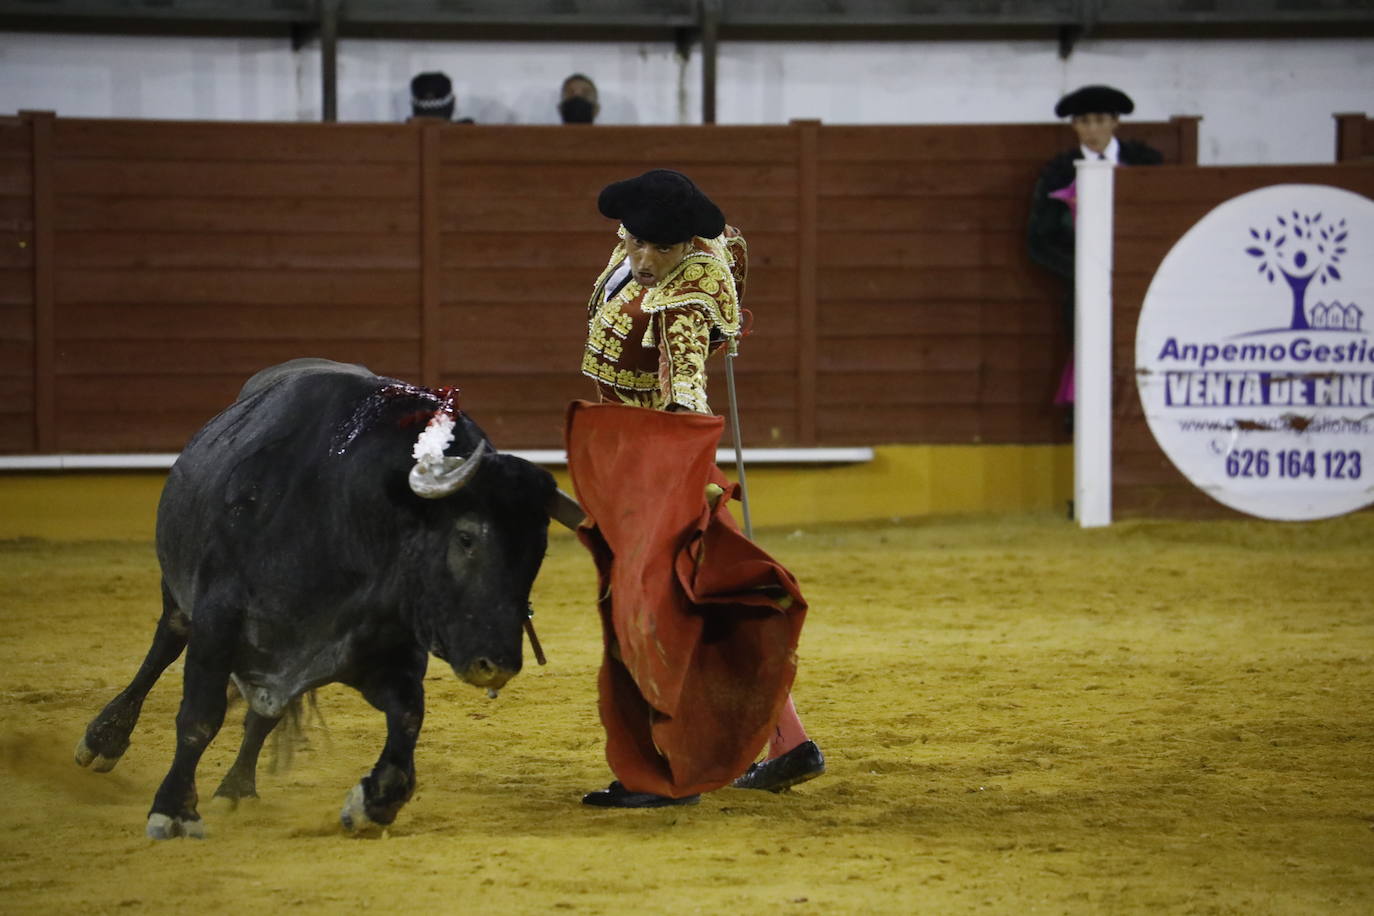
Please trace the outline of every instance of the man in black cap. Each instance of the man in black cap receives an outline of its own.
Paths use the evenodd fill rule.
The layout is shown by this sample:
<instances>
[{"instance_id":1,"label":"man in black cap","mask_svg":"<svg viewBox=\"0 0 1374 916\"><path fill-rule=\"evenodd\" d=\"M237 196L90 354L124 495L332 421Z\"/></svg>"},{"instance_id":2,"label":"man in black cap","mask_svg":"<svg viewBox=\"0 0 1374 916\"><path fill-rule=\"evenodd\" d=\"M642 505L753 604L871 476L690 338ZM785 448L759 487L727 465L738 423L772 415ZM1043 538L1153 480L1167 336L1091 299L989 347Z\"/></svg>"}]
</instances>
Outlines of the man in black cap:
<instances>
[{"instance_id":1,"label":"man in black cap","mask_svg":"<svg viewBox=\"0 0 1374 916\"><path fill-rule=\"evenodd\" d=\"M619 242L593 288L581 371L595 382L600 404L575 402L568 412L568 467L588 520L578 531L597 563L606 651L598 683L601 718L607 733L607 758L618 781L583 798L585 804L602 807L657 807L697 802L698 793L729 785L777 792L818 776L826 768L819 748L808 739L789 696L806 605L793 577L740 533L725 505L738 491L713 464L722 424L707 402L706 362L709 355L740 332L740 304L747 268L745 240L687 175L660 168L602 189L597 204L602 215L619 221ZM769 750L763 763L749 764L765 744Z\"/></svg>"},{"instance_id":2,"label":"man in black cap","mask_svg":"<svg viewBox=\"0 0 1374 916\"><path fill-rule=\"evenodd\" d=\"M455 108L455 98L450 79L442 72L433 71L418 74L411 80L411 101L413 117L430 117L447 121L451 119Z\"/></svg>"},{"instance_id":3,"label":"man in black cap","mask_svg":"<svg viewBox=\"0 0 1374 916\"><path fill-rule=\"evenodd\" d=\"M685 174L661 168L605 187L597 198L601 214L620 221L619 242L597 282L589 310L590 325L582 372L596 380L600 399L665 410L691 410L707 413L705 362L713 344L739 333L739 296L747 269L747 247L739 231L726 225L722 212Z\"/></svg>"},{"instance_id":4,"label":"man in black cap","mask_svg":"<svg viewBox=\"0 0 1374 916\"><path fill-rule=\"evenodd\" d=\"M1056 117L1069 117L1079 140L1079 146L1056 155L1042 170L1034 189L1029 221L1028 244L1030 258L1066 281L1064 312L1070 342L1074 332L1074 271L1076 196L1076 161L1083 159L1100 159L1119 165L1155 165L1162 162L1162 154L1143 142L1115 138L1120 116L1134 111L1133 101L1120 90L1104 85L1088 85L1061 97L1055 108ZM1056 405L1073 403L1071 359L1055 397Z\"/></svg>"}]
</instances>

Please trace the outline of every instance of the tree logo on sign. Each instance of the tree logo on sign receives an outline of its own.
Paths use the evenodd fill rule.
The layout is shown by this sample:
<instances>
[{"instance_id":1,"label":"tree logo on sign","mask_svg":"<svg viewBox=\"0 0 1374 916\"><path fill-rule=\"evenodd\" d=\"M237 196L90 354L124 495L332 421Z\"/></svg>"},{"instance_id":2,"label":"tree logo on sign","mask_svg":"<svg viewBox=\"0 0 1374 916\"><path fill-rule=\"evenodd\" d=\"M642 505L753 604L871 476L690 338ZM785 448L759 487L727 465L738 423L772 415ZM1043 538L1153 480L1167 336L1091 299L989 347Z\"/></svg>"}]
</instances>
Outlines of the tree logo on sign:
<instances>
[{"instance_id":1,"label":"tree logo on sign","mask_svg":"<svg viewBox=\"0 0 1374 916\"><path fill-rule=\"evenodd\" d=\"M1347 251L1345 244L1348 234L1345 218L1331 224L1324 223L1322 213L1302 214L1293 209L1289 216L1277 215L1274 226L1259 230L1251 227L1250 234L1254 243L1244 251L1260 261L1258 271L1272 284L1280 275L1290 288L1292 309L1289 330L1303 330L1313 327L1306 306L1306 296L1309 285L1317 278L1323 286L1330 280L1341 280L1341 274L1338 265ZM1324 316L1329 308L1318 302Z\"/></svg>"}]
</instances>

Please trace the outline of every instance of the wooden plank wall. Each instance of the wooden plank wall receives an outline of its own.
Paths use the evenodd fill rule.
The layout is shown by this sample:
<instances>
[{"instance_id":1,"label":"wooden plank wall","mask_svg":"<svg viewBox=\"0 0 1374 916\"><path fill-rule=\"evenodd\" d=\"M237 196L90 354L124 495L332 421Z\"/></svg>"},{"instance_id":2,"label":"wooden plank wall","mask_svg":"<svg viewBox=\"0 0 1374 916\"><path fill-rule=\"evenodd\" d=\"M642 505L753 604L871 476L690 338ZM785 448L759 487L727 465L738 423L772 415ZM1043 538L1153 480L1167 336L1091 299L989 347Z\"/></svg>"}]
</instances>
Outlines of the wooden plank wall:
<instances>
[{"instance_id":1,"label":"wooden plank wall","mask_svg":"<svg viewBox=\"0 0 1374 916\"><path fill-rule=\"evenodd\" d=\"M1374 120L1361 113L1333 114L1336 123L1335 156L1337 162L1349 162L1374 159Z\"/></svg>"},{"instance_id":2,"label":"wooden plank wall","mask_svg":"<svg viewBox=\"0 0 1374 916\"><path fill-rule=\"evenodd\" d=\"M908 442L1044 442L1065 440L1063 415L1049 406L1066 353L1056 281L1028 261L1023 242L1031 187L1043 161L1075 141L1064 125L957 125L843 127L798 121L786 127L608 128L570 133L562 127L442 131L443 374L501 443L522 448L556 443L565 402L591 390L574 372L584 327L572 318L614 242L611 225L594 211L594 189L653 167L676 167L693 176L749 238L750 262L747 302L755 323L736 363L747 444L794 445ZM1128 125L1124 135L1147 140L1172 161L1196 162L1196 117ZM723 385L716 369L712 403L723 410Z\"/></svg>"},{"instance_id":3,"label":"wooden plank wall","mask_svg":"<svg viewBox=\"0 0 1374 916\"><path fill-rule=\"evenodd\" d=\"M317 355L363 362L382 373L418 376L418 246L416 133L387 126L187 123L57 119L54 142L56 288L55 449L59 451L178 450L190 434L232 399L245 379L259 368L296 356Z\"/></svg>"},{"instance_id":4,"label":"wooden plank wall","mask_svg":"<svg viewBox=\"0 0 1374 916\"><path fill-rule=\"evenodd\" d=\"M503 448L558 447L565 403L592 390L578 373L586 296L614 241L614 226L595 210L595 194L605 183L663 165L688 171L749 238L751 263L746 305L756 318L737 365L746 444L774 445L1063 441L1062 419L1047 406L1064 356L1056 283L1027 260L1023 240L1030 189L1042 161L1074 140L1064 125L824 126L812 121L772 127L514 127L435 124L249 124L66 119L28 114L0 134L0 200L52 241L0 262L3 301L0 452L172 451L233 396L249 373L285 358L313 354L362 363L383 374L461 387L463 403ZM1196 162L1197 118L1126 125L1126 135L1147 139L1173 161ZM716 368L712 403L724 409L724 385Z\"/></svg>"},{"instance_id":5,"label":"wooden plank wall","mask_svg":"<svg viewBox=\"0 0 1374 916\"><path fill-rule=\"evenodd\" d=\"M616 225L596 211L596 194L604 185L659 167L676 168L691 176L745 233L751 254L745 306L755 313L757 332L743 344L737 370L742 412L748 417L754 443L766 436L788 444L797 442L795 313L797 197L796 131L788 127L616 128L568 128L562 126L444 129L441 157L442 369L444 382L462 387L462 398L494 439L511 448L561 445L563 412L570 399L593 396L592 382L579 374L590 290L616 243ZM717 363L710 392L715 409L725 410L725 385Z\"/></svg>"},{"instance_id":6,"label":"wooden plank wall","mask_svg":"<svg viewBox=\"0 0 1374 916\"><path fill-rule=\"evenodd\" d=\"M1156 443L1144 417L1135 380L1135 330L1148 287L1163 258L1186 231L1218 205L1245 192L1274 184L1307 183L1341 187L1374 199L1374 167L1363 165L1208 168L1171 167L1121 170L1116 175L1113 296L1113 511L1116 516L1247 517L1211 499L1178 471Z\"/></svg>"},{"instance_id":7,"label":"wooden plank wall","mask_svg":"<svg viewBox=\"0 0 1374 916\"><path fill-rule=\"evenodd\" d=\"M1077 144L1072 131L1063 125L824 127L820 137L818 441L826 443L897 441L1019 443L1068 440L1063 413L1050 406L1068 352L1061 312L1062 284L1027 259L1025 240L1031 189L1042 165L1053 155ZM1196 118L1180 118L1168 123L1125 123L1121 136L1149 141L1171 162L1196 162Z\"/></svg>"},{"instance_id":8,"label":"wooden plank wall","mask_svg":"<svg viewBox=\"0 0 1374 916\"><path fill-rule=\"evenodd\" d=\"M0 452L28 452L36 450L35 395L35 240L33 185L33 125L24 117L0 118Z\"/></svg>"}]
</instances>

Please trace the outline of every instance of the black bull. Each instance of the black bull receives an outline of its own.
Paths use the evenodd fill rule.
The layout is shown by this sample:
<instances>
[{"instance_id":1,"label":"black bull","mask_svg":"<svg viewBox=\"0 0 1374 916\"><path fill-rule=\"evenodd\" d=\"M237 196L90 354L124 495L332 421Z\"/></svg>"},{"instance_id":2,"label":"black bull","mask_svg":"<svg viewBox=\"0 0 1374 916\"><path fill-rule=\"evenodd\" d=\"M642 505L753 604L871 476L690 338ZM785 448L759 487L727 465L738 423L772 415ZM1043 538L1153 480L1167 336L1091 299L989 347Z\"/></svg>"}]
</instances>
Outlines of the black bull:
<instances>
[{"instance_id":1,"label":"black bull","mask_svg":"<svg viewBox=\"0 0 1374 916\"><path fill-rule=\"evenodd\" d=\"M126 750L145 697L164 669L185 651L183 697L176 720L177 742L172 766L153 799L147 829L154 838L203 835L194 777L199 760L223 722L231 677L250 704L240 753L215 794L236 798L255 795L255 772L260 747L294 697L329 682L352 685L386 717L387 740L375 767L348 794L340 817L347 829L392 822L415 788L413 754L424 712L423 680L430 652L446 661L461 679L495 691L520 670L530 591L545 552L550 513L568 508L549 473L523 460L493 452L480 429L436 392L376 376L361 367L318 360L299 360L255 374L232 404L193 437L171 470L157 513L157 550L162 572L163 609L150 650L132 682L91 721L76 754L78 763L106 772ZM431 450L430 461L411 456L418 435L437 414L454 419L451 446Z\"/></svg>"}]
</instances>

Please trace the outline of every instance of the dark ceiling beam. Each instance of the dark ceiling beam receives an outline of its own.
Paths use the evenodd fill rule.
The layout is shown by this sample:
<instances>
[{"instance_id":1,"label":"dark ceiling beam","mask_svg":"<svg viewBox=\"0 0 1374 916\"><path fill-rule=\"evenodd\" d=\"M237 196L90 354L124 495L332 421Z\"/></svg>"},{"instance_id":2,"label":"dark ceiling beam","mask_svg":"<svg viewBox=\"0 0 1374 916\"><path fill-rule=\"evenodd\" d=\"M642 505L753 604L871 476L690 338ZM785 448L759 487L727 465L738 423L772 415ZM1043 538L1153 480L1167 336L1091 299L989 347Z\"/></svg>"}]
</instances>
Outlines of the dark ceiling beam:
<instances>
[{"instance_id":1,"label":"dark ceiling beam","mask_svg":"<svg viewBox=\"0 0 1374 916\"><path fill-rule=\"evenodd\" d=\"M282 23L317 20L318 0L243 0L237 3L226 0L93 0L0 0L0 22L13 18L51 18L57 26L64 20L91 18L106 20L144 20L157 22L176 21L266 23Z\"/></svg>"},{"instance_id":2,"label":"dark ceiling beam","mask_svg":"<svg viewBox=\"0 0 1374 916\"><path fill-rule=\"evenodd\" d=\"M1374 22L1374 6L1366 0L1094 0L1098 8L1095 15L1097 21L1104 24L1145 26L1164 24L1265 24Z\"/></svg>"},{"instance_id":3,"label":"dark ceiling beam","mask_svg":"<svg viewBox=\"0 0 1374 916\"><path fill-rule=\"evenodd\" d=\"M782 26L801 28L824 26L839 28L971 26L1050 26L1076 18L1079 0L1023 0L1015 3L975 4L953 0L928 0L918 3L899 0L797 0L793 3L774 0L727 0L722 21L727 25L747 27Z\"/></svg>"},{"instance_id":4,"label":"dark ceiling beam","mask_svg":"<svg viewBox=\"0 0 1374 916\"><path fill-rule=\"evenodd\" d=\"M828 27L865 29L877 26L916 27L1013 27L1109 24L1123 25L1360 22L1374 22L1374 7L1366 0L1010 0L974 3L961 0L747 0L726 0L722 18L723 25L747 27L784 26L793 28Z\"/></svg>"},{"instance_id":5,"label":"dark ceiling beam","mask_svg":"<svg viewBox=\"0 0 1374 916\"><path fill-rule=\"evenodd\" d=\"M902 41L1029 40L1057 42L1061 56L1068 56L1081 39L1273 38L1374 36L1374 0L916 0L712 0L720 6L711 20L716 41ZM445 41L537 41L672 42L686 55L704 38L701 0L341 0L337 25L337 37ZM0 29L98 34L285 37L297 48L319 35L324 0L0 0Z\"/></svg>"},{"instance_id":6,"label":"dark ceiling beam","mask_svg":"<svg viewBox=\"0 0 1374 916\"><path fill-rule=\"evenodd\" d=\"M341 21L392 26L490 26L604 28L646 28L667 29L697 26L696 0L671 0L664 2L621 0L347 0L342 4ZM283 23L320 20L322 0L87 0L0 0L0 23L12 18L35 19L51 18L54 25L91 18L107 20Z\"/></svg>"},{"instance_id":7,"label":"dark ceiling beam","mask_svg":"<svg viewBox=\"0 0 1374 916\"><path fill-rule=\"evenodd\" d=\"M1367 0L981 0L720 0L720 28L758 28L863 30L888 27L934 29L1059 27L1069 25L1147 26L1374 23L1374 6ZM604 28L625 30L697 28L700 22L697 0L344 0L340 25L389 27L500 27L539 30ZM319 22L322 0L0 0L0 24L11 18L51 20L53 27L83 19L165 22L270 23Z\"/></svg>"},{"instance_id":8,"label":"dark ceiling beam","mask_svg":"<svg viewBox=\"0 0 1374 916\"><path fill-rule=\"evenodd\" d=\"M564 26L583 28L646 28L667 29L697 26L698 20L696 0L674 0L655 2L651 0L394 0L347 0L344 14L350 22L391 25L483 25L524 26L542 28Z\"/></svg>"}]
</instances>

